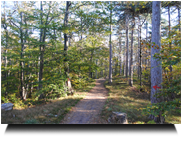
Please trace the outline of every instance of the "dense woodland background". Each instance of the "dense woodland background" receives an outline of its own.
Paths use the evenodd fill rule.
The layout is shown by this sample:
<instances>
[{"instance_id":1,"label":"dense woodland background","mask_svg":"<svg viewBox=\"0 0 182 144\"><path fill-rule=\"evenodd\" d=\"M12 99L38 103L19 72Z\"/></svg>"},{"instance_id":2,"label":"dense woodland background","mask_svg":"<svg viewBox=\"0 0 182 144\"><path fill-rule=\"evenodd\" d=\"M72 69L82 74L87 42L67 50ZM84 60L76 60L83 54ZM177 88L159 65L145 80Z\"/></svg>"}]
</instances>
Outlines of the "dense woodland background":
<instances>
[{"instance_id":1,"label":"dense woodland background","mask_svg":"<svg viewBox=\"0 0 182 144\"><path fill-rule=\"evenodd\" d=\"M94 79L103 78L108 78L110 86L112 83L112 77L123 76L122 80L127 82L132 88L135 84L134 80L136 77L137 89L141 92L146 92L151 94L150 98L152 105L143 110L143 112L148 112L156 122L164 122L163 118L167 110L180 108L181 104L181 1L164 1L156 5L162 5L158 8L153 6L151 1L136 2L130 1L113 1L109 2L99 1L39 1L2 1L1 4L1 103L6 103L11 102L18 106L21 102L29 100L38 101L63 97L73 93L78 89L83 88L90 84ZM154 10L162 17L157 20L159 23L159 30L155 31L152 19L155 15ZM158 33L160 44L152 40L152 36L156 38ZM162 79L158 84L154 82L155 79ZM155 67L159 67L159 72L152 70ZM154 61L160 61L153 65L151 63ZM156 51L151 52L155 47Z\"/></svg>"}]
</instances>

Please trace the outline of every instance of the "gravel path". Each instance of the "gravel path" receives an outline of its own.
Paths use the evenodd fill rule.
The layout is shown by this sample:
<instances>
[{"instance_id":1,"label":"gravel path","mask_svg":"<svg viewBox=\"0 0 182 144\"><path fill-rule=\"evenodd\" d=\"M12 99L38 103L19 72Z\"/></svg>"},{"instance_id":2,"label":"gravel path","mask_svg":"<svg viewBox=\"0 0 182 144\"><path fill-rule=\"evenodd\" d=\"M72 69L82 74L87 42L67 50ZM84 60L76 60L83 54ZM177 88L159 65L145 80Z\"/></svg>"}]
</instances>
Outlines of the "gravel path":
<instances>
[{"instance_id":1,"label":"gravel path","mask_svg":"<svg viewBox=\"0 0 182 144\"><path fill-rule=\"evenodd\" d=\"M96 124L100 123L100 119L99 115L104 105L108 95L108 91L104 86L105 79L99 79L97 80L96 81L96 85L91 91L87 93L85 97L74 107L72 109L65 117L61 124Z\"/></svg>"}]
</instances>

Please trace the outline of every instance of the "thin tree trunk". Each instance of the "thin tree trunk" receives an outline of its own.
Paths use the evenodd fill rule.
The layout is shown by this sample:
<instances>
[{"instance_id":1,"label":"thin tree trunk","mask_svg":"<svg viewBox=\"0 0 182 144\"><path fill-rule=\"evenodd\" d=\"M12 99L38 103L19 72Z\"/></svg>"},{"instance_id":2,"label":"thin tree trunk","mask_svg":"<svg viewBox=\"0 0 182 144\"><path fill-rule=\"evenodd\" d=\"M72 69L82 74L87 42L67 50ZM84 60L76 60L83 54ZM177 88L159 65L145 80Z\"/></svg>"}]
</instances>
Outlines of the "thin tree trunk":
<instances>
[{"instance_id":1,"label":"thin tree trunk","mask_svg":"<svg viewBox=\"0 0 182 144\"><path fill-rule=\"evenodd\" d=\"M148 66L147 62L148 62L146 58L147 58L147 56L148 50L146 48L146 52L144 53L146 53L145 58L145 70L147 70L147 66ZM148 36L147 38L148 30L148 22L146 20L146 44L148 41Z\"/></svg>"},{"instance_id":2,"label":"thin tree trunk","mask_svg":"<svg viewBox=\"0 0 182 144\"><path fill-rule=\"evenodd\" d=\"M117 63L117 58L116 56L115 65L115 75L117 75L117 67L118 61Z\"/></svg>"},{"instance_id":3,"label":"thin tree trunk","mask_svg":"<svg viewBox=\"0 0 182 144\"><path fill-rule=\"evenodd\" d=\"M140 77L140 64L139 66L140 60L140 23L139 21L138 30L138 53L137 51L138 54L138 58L137 56L138 60L138 65L137 63L138 70L137 68L138 80Z\"/></svg>"},{"instance_id":4,"label":"thin tree trunk","mask_svg":"<svg viewBox=\"0 0 182 144\"><path fill-rule=\"evenodd\" d=\"M23 71L24 67L24 62L22 61L24 57L23 55L24 51L23 53L24 49L24 47L23 34L22 26L23 20L22 11L20 14L21 20L20 29L20 33L21 47L21 55L20 68L21 66L20 74L21 88L20 92L21 98L21 99L25 100L26 99L25 95L25 91L24 76L24 69Z\"/></svg>"},{"instance_id":5,"label":"thin tree trunk","mask_svg":"<svg viewBox=\"0 0 182 144\"><path fill-rule=\"evenodd\" d=\"M6 41L5 48L5 58L4 56L5 62L4 60L5 74L4 72L5 76L5 81L7 81L5 85L6 89L5 95L7 96L8 94L9 88L9 84L7 80L8 75L8 71L6 71L8 62L7 54L8 44L8 33L6 21L6 17L5 4L5 0L4 2L4 21L2 21L2 25L4 29L6 34L6 38L5 43Z\"/></svg>"},{"instance_id":6,"label":"thin tree trunk","mask_svg":"<svg viewBox=\"0 0 182 144\"><path fill-rule=\"evenodd\" d=\"M133 36L135 23L134 12L133 14L133 22L131 23L133 23L132 27L131 40L131 46L130 59L130 64L129 77L129 85L132 86L133 86Z\"/></svg>"},{"instance_id":7,"label":"thin tree trunk","mask_svg":"<svg viewBox=\"0 0 182 144\"><path fill-rule=\"evenodd\" d=\"M65 70L64 68L65 72L65 76L67 77L67 81L66 84L68 89L68 93L71 93L72 95L73 91L73 90L71 86L71 81L69 77L69 67L67 55L68 47L68 38L67 33L64 33L64 56L65 60L64 58ZM66 8L64 20L64 26L66 27L68 24L69 7L71 6L71 2L70 1L66 1Z\"/></svg>"},{"instance_id":8,"label":"thin tree trunk","mask_svg":"<svg viewBox=\"0 0 182 144\"><path fill-rule=\"evenodd\" d=\"M161 15L161 2L159 1L153 1L152 4L152 39L151 56L151 103L158 103L162 102L162 97L157 98L156 95L158 95L159 91L159 89L157 88L155 89L154 87L161 87L162 79L162 71L161 60L156 59L152 56L155 55L153 54L160 53L161 39L160 25ZM156 117L152 115L150 117L157 123L164 123L164 119L161 114L163 113L159 112L158 117ZM159 49L156 48L158 45Z\"/></svg>"},{"instance_id":9,"label":"thin tree trunk","mask_svg":"<svg viewBox=\"0 0 182 144\"><path fill-rule=\"evenodd\" d=\"M129 38L128 25L128 20L129 22L128 18L128 14L126 14L126 78L128 78L128 59L129 45Z\"/></svg>"},{"instance_id":10,"label":"thin tree trunk","mask_svg":"<svg viewBox=\"0 0 182 144\"><path fill-rule=\"evenodd\" d=\"M121 77L122 73L122 49L121 36L119 39L119 43L120 51L119 49L120 62L120 67L119 74Z\"/></svg>"},{"instance_id":11,"label":"thin tree trunk","mask_svg":"<svg viewBox=\"0 0 182 144\"><path fill-rule=\"evenodd\" d=\"M101 67L102 67L101 74L102 79L103 77L103 58L102 60Z\"/></svg>"},{"instance_id":12,"label":"thin tree trunk","mask_svg":"<svg viewBox=\"0 0 182 144\"><path fill-rule=\"evenodd\" d=\"M170 39L171 35L170 37L171 29L170 16L170 3L168 6L168 14L169 28L169 33L168 34ZM169 66L170 72L172 72L172 65ZM171 52L171 42L169 42L169 47ZM171 61L171 58L170 59Z\"/></svg>"},{"instance_id":13,"label":"thin tree trunk","mask_svg":"<svg viewBox=\"0 0 182 144\"><path fill-rule=\"evenodd\" d=\"M111 27L112 21L112 10L110 10L110 37L109 41L110 47L110 51L109 64L109 84L113 83L112 82L112 48L111 39L112 25ZM112 5L112 2L111 3Z\"/></svg>"},{"instance_id":14,"label":"thin tree trunk","mask_svg":"<svg viewBox=\"0 0 182 144\"><path fill-rule=\"evenodd\" d=\"M140 78L140 92L142 89L141 90L142 82L142 55L141 48L142 50L141 39L141 24L140 27L140 46L139 57L140 61L139 59L140 64L139 62L140 72L139 74Z\"/></svg>"},{"instance_id":15,"label":"thin tree trunk","mask_svg":"<svg viewBox=\"0 0 182 144\"><path fill-rule=\"evenodd\" d=\"M107 64L105 64L105 78L107 78ZM104 60L107 61L107 58Z\"/></svg>"},{"instance_id":16,"label":"thin tree trunk","mask_svg":"<svg viewBox=\"0 0 182 144\"><path fill-rule=\"evenodd\" d=\"M97 70L96 68L95 79L97 79ZM96 64L97 66L97 61L98 61L96 58Z\"/></svg>"},{"instance_id":17,"label":"thin tree trunk","mask_svg":"<svg viewBox=\"0 0 182 144\"><path fill-rule=\"evenodd\" d=\"M82 40L82 16L81 17L81 35L80 40ZM81 68L79 64L79 72ZM82 41L81 42L82 47L83 49ZM80 56L81 54L81 48L80 50Z\"/></svg>"},{"instance_id":18,"label":"thin tree trunk","mask_svg":"<svg viewBox=\"0 0 182 144\"><path fill-rule=\"evenodd\" d=\"M126 47L124 47L124 53L123 62L124 60L123 65L123 76L126 76L126 54L125 56L126 51ZM126 45L125 44L125 46L126 46Z\"/></svg>"},{"instance_id":19,"label":"thin tree trunk","mask_svg":"<svg viewBox=\"0 0 182 144\"><path fill-rule=\"evenodd\" d=\"M44 29L41 28L40 38L40 42L44 43L40 45L40 59L39 74L39 89L41 90L43 86L42 83L43 74L44 60L44 54L45 48L46 44L45 46L46 32L46 27L42 28ZM45 26L49 25L48 24L48 19L50 12L50 7L49 5L49 10L47 15L46 16ZM42 10L41 15L41 23L43 26L43 19L42 21L43 17L43 9L42 0L41 3L41 12ZM43 99L44 97L43 93L41 93L39 97L39 99ZM51 5L51 0L50 3Z\"/></svg>"},{"instance_id":20,"label":"thin tree trunk","mask_svg":"<svg viewBox=\"0 0 182 144\"><path fill-rule=\"evenodd\" d=\"M93 50L91 50L91 52L90 65L91 65L92 65L93 54ZM90 66L90 78L93 78L93 75L91 66Z\"/></svg>"},{"instance_id":21,"label":"thin tree trunk","mask_svg":"<svg viewBox=\"0 0 182 144\"><path fill-rule=\"evenodd\" d=\"M39 59L39 74L38 72L39 78L38 77L39 81L39 85L38 89L41 90L42 89L42 85L43 71L43 59L44 53L42 43L39 48L40 52ZM43 25L42 18L43 20L43 8L42 1L40 1L40 5L41 15L40 13L41 17L41 25ZM43 41L43 28L41 28L40 33L40 43L44 42ZM43 94L40 94L39 99L41 99L45 96Z\"/></svg>"}]
</instances>

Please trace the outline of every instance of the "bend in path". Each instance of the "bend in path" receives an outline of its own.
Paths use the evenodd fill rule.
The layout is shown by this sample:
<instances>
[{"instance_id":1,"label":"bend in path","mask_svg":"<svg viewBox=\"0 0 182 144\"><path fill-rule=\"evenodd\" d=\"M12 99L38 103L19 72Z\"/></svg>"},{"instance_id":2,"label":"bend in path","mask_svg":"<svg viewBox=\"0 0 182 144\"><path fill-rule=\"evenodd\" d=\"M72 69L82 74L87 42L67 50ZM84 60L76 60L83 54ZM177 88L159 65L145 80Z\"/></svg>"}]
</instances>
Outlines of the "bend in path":
<instances>
[{"instance_id":1,"label":"bend in path","mask_svg":"<svg viewBox=\"0 0 182 144\"><path fill-rule=\"evenodd\" d=\"M108 95L108 91L104 86L105 79L97 79L96 82L96 86L89 92L87 94L84 98L85 99L80 100L78 104L74 107L72 109L65 117L61 124L97 124L99 119L99 115L104 105Z\"/></svg>"}]
</instances>

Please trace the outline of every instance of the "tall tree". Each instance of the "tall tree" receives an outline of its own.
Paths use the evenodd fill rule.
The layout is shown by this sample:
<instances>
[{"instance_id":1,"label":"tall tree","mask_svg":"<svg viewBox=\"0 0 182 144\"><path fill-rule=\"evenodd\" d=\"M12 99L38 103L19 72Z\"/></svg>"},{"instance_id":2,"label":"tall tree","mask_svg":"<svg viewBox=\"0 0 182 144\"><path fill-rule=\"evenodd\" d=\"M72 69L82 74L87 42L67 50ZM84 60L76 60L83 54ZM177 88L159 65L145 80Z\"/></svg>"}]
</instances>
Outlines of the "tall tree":
<instances>
[{"instance_id":1,"label":"tall tree","mask_svg":"<svg viewBox=\"0 0 182 144\"><path fill-rule=\"evenodd\" d=\"M128 30L129 24L129 15L130 14L126 13L126 78L128 78L128 59L129 45L129 28Z\"/></svg>"},{"instance_id":2,"label":"tall tree","mask_svg":"<svg viewBox=\"0 0 182 144\"><path fill-rule=\"evenodd\" d=\"M122 40L120 35L119 40L119 56L120 62L119 63L120 67L119 71L119 75L122 75Z\"/></svg>"},{"instance_id":3,"label":"tall tree","mask_svg":"<svg viewBox=\"0 0 182 144\"><path fill-rule=\"evenodd\" d=\"M109 64L109 82L111 85L112 81L112 45L111 40L112 26L112 2L110 2L110 35L109 39L110 51Z\"/></svg>"},{"instance_id":4,"label":"tall tree","mask_svg":"<svg viewBox=\"0 0 182 144\"><path fill-rule=\"evenodd\" d=\"M66 75L67 80L66 84L68 89L68 93L72 93L71 80L70 82L69 73L69 69L68 58L67 54L68 48L68 33L66 32L64 32L64 64L65 64L64 68L65 72L65 77ZM64 21L64 27L67 28L68 26L68 22L69 8L71 6L71 2L70 1L66 1L66 7Z\"/></svg>"},{"instance_id":5,"label":"tall tree","mask_svg":"<svg viewBox=\"0 0 182 144\"><path fill-rule=\"evenodd\" d=\"M5 70L7 67L8 61L7 57L8 43L8 29L6 28L8 28L7 24L6 13L5 4L5 0L4 2L4 12L2 14L3 18L2 19L2 25L4 29L5 33L5 51L4 49L5 54L4 61L5 59L4 64ZM8 81L5 85L6 89L5 95L7 96L8 92ZM8 71L5 71L5 77L4 78L6 82L8 75Z\"/></svg>"},{"instance_id":6,"label":"tall tree","mask_svg":"<svg viewBox=\"0 0 182 144\"><path fill-rule=\"evenodd\" d=\"M135 22L134 12L133 11L132 18L132 26L131 41L131 46L130 59L129 74L129 85L132 86L133 86L133 36L134 32Z\"/></svg>"},{"instance_id":7,"label":"tall tree","mask_svg":"<svg viewBox=\"0 0 182 144\"><path fill-rule=\"evenodd\" d=\"M39 46L40 51L40 55L39 60L40 60L39 69L39 89L42 89L42 81L43 75L44 59L44 54L46 43L45 45L46 36L46 32L47 28L46 28L49 23L52 20L48 21L48 20L50 13L51 1L49 4L49 9L47 14L46 17L45 23L43 23L43 5L41 0L40 5L40 12L41 10L40 16L41 20L40 22L41 26L40 33L40 48ZM42 99L44 96L42 92L39 97L39 99ZM42 29L43 24L44 26Z\"/></svg>"},{"instance_id":8,"label":"tall tree","mask_svg":"<svg viewBox=\"0 0 182 144\"><path fill-rule=\"evenodd\" d=\"M171 20L170 16L171 18L170 9L170 2L168 5L168 17L169 27L169 31L168 36L170 39L171 35L170 37L171 31ZM172 72L172 66L171 65L169 66L170 72ZM171 49L171 42L170 40L169 45L170 51Z\"/></svg>"},{"instance_id":9,"label":"tall tree","mask_svg":"<svg viewBox=\"0 0 182 144\"><path fill-rule=\"evenodd\" d=\"M160 53L161 39L161 33L160 29L161 29L160 25L161 17L161 2L159 1L153 1L152 4L152 39L151 56L151 103L158 103L162 102L162 97L157 97L159 93L159 88L161 87L162 79L162 71L161 60L159 59L154 58L154 54L155 55L159 53ZM156 117L152 115L150 117L157 123L163 123L164 121L164 119L161 112L158 115L158 117Z\"/></svg>"},{"instance_id":10,"label":"tall tree","mask_svg":"<svg viewBox=\"0 0 182 144\"><path fill-rule=\"evenodd\" d=\"M137 61L138 65L137 69L138 79L140 78L140 21L139 19L138 30L138 48L137 55L138 53Z\"/></svg>"}]
</instances>

